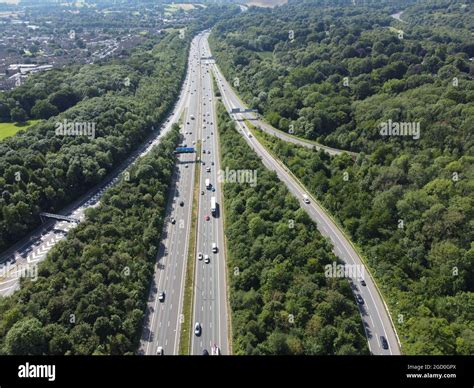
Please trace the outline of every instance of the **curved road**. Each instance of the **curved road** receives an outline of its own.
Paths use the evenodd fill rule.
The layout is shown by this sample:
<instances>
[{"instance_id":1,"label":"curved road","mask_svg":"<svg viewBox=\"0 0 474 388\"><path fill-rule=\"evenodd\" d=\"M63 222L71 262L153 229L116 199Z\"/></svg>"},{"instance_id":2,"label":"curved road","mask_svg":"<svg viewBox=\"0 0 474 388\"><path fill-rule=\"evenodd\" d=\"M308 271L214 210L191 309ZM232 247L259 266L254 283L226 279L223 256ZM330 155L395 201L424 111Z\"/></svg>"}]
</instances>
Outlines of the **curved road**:
<instances>
[{"instance_id":1,"label":"curved road","mask_svg":"<svg viewBox=\"0 0 474 388\"><path fill-rule=\"evenodd\" d=\"M349 240L318 204L310 194L282 163L276 159L253 137L249 135L249 129L242 120L235 120L238 131L242 133L247 142L261 158L266 167L276 172L278 176L299 201L301 205L316 223L321 234L330 239L334 247L334 252L344 263L355 265L364 270L365 287L359 280L351 280L351 286L355 295L359 294L363 298L363 303L358 303L360 313L367 339L369 349L372 354L387 355L396 355L400 354L398 338L385 304L371 276L364 263L353 247ZM222 75L215 63L213 69L225 106L229 111L238 104L239 100L228 83ZM381 335L385 337L389 345L388 349L383 349L380 340ZM306 195L313 200L308 204L303 201L303 195Z\"/></svg>"}]
</instances>

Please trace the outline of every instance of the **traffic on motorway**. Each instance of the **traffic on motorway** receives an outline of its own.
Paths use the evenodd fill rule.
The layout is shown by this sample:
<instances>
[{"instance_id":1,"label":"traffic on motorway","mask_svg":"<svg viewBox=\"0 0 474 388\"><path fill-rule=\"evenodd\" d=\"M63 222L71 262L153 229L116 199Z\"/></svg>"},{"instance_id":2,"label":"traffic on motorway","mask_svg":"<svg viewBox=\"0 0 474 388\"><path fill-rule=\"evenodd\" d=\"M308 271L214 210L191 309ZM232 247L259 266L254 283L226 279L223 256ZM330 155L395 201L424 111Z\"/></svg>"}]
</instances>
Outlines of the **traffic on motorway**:
<instances>
[{"instance_id":1,"label":"traffic on motorway","mask_svg":"<svg viewBox=\"0 0 474 388\"><path fill-rule=\"evenodd\" d=\"M334 253L346 263L351 265L356 264L365 268L365 264L355 250L349 240L341 231L334 221L316 202L310 200L311 196L301 183L266 150L255 137L251 136L251 131L245 123L246 114L234 113L230 115L235 120L237 127L248 143L262 159L266 167L277 172L278 176L287 186L310 216L317 224L322 235L329 238L334 246ZM359 283L352 282L351 284L363 323L369 349L372 354L390 355L400 354L399 341L389 313L383 300L368 270L365 270L365 279L360 279ZM215 63L212 68L225 105L229 112L247 109L241 101L231 86L223 76ZM288 136L284 139L294 140ZM343 151L335 150L334 152L340 153ZM207 47L210 52L208 43Z\"/></svg>"},{"instance_id":2,"label":"traffic on motorway","mask_svg":"<svg viewBox=\"0 0 474 388\"><path fill-rule=\"evenodd\" d=\"M192 354L228 354L227 313L225 275L225 260L224 251L218 248L223 245L223 224L218 212L219 206L220 187L217 181L217 171L219 163L211 78L208 69L208 65L200 58L206 55L203 49L203 33L194 38L191 46L188 69L188 80L185 87L185 103L182 107L184 118L181 129L182 143L176 150L178 161L173 184L173 192L168 208L168 220L162 238L162 248L158 254L156 264L156 270L149 296L147 314L140 347L140 354L152 354L168 355L179 354L180 331L190 326L183 321L182 301L185 284L185 271L187 265L195 265L195 281L192 331L194 335L191 342ZM198 209L197 241L196 248L197 254L193 263L187 263L193 203L192 195L194 184L195 171L198 165L200 171L198 184L201 195L196 205ZM198 154L198 143L201 147L201 154Z\"/></svg>"}]
</instances>

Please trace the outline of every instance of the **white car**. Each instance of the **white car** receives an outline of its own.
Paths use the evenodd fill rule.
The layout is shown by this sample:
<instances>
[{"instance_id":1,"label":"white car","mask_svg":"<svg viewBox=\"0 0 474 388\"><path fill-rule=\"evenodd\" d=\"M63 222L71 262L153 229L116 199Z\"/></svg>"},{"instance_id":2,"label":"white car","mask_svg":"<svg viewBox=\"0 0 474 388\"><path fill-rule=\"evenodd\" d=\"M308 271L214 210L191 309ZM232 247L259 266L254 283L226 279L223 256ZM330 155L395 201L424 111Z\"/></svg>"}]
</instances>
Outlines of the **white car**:
<instances>
[{"instance_id":1,"label":"white car","mask_svg":"<svg viewBox=\"0 0 474 388\"><path fill-rule=\"evenodd\" d=\"M203 255L202 252L199 252L198 255L198 260L202 260L203 259Z\"/></svg>"},{"instance_id":2,"label":"white car","mask_svg":"<svg viewBox=\"0 0 474 388\"><path fill-rule=\"evenodd\" d=\"M209 255L206 254L204 257L204 261L207 265L210 261Z\"/></svg>"},{"instance_id":3,"label":"white car","mask_svg":"<svg viewBox=\"0 0 474 388\"><path fill-rule=\"evenodd\" d=\"M200 336L201 334L201 326L199 322L196 322L194 330L194 332L196 336Z\"/></svg>"},{"instance_id":4,"label":"white car","mask_svg":"<svg viewBox=\"0 0 474 388\"><path fill-rule=\"evenodd\" d=\"M163 347L159 346L157 349L157 355L164 355L164 352Z\"/></svg>"}]
</instances>

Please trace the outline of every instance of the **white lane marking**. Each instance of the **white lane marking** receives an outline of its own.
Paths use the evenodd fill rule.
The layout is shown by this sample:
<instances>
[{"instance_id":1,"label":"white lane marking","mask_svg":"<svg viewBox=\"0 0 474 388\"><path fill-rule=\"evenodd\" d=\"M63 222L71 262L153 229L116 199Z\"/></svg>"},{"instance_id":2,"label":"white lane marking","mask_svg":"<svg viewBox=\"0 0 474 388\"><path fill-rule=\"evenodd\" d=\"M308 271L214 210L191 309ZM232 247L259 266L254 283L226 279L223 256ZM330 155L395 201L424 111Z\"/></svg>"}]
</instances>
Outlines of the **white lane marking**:
<instances>
[{"instance_id":1,"label":"white lane marking","mask_svg":"<svg viewBox=\"0 0 474 388\"><path fill-rule=\"evenodd\" d=\"M282 172L281 166L274 162L261 148L254 144L253 140L249 142L256 148L260 150L262 155L267 161L271 167L275 170L280 170L280 173L284 176L286 175L284 171ZM381 318L379 310L371 291L369 287L368 289L369 293L376 310L379 320L385 335L387 339L387 337L384 324ZM337 238L344 248L347 254L348 253L350 258L353 260L352 253L342 242L338 234L333 230L333 235ZM293 184L290 177L287 174L285 181L290 184L297 193L301 193L301 190ZM230 101L226 95L226 93L220 93L223 95L224 99L228 106L231 106ZM325 217L323 217L315 206L312 206L315 211L319 214L321 219L327 224ZM219 70L217 69L217 65L214 65L214 72L219 73ZM237 122L238 126L246 127L238 122ZM360 260L358 260L363 266L365 264ZM390 346L389 350L391 355L392 353L391 348ZM260 143L257 144L260 146Z\"/></svg>"}]
</instances>

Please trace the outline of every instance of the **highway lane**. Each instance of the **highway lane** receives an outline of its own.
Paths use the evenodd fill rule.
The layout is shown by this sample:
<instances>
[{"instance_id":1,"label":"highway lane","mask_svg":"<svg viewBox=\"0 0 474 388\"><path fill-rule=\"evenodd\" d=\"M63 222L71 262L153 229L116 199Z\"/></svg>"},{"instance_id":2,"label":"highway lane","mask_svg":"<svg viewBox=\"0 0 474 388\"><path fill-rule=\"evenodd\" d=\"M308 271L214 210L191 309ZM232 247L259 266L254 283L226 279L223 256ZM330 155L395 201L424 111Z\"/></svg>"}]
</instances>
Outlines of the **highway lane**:
<instances>
[{"instance_id":1,"label":"highway lane","mask_svg":"<svg viewBox=\"0 0 474 388\"><path fill-rule=\"evenodd\" d=\"M44 259L51 248L57 243L65 238L68 232L75 224L62 221L50 221L46 222L35 230L28 236L23 239L6 251L0 257L0 296L10 295L19 288L19 276L33 274L37 264ZM97 206L103 193L122 178L122 174L139 158L149 152L171 128L172 124L178 121L187 103L188 96L187 87L190 79L189 68L178 99L170 116L160 129L151 134L147 141L140 146L98 185L89 191L80 198L62 210L60 214L83 220L86 208Z\"/></svg>"},{"instance_id":2,"label":"highway lane","mask_svg":"<svg viewBox=\"0 0 474 388\"><path fill-rule=\"evenodd\" d=\"M293 136L283 131L277 129L264 121L259 119L256 113L250 112L244 113L234 113L231 115L234 119L241 120L247 119L252 122L252 124L269 134L282 139L288 142L310 148L321 149L331 155L336 155L344 153L347 153L353 156L357 156L357 153L338 149L332 147L321 145L321 144ZM233 108L238 108L242 110L249 108L240 98L231 86L223 76L220 70L217 74L218 78L216 80L220 88L226 91L226 98L227 98L231 108L229 110ZM210 54L210 47L206 39L206 49Z\"/></svg>"},{"instance_id":3,"label":"highway lane","mask_svg":"<svg viewBox=\"0 0 474 388\"><path fill-rule=\"evenodd\" d=\"M164 229L160 249L157 256L155 274L151 285L146 316L140 346L139 353L148 355L157 354L158 348L162 347L164 355L175 355L179 353L179 341L181 328L184 323L182 307L184 294L185 278L191 223L194 180L197 154L180 154L173 178L172 191L168 201L167 212L167 222ZM196 143L200 132L199 113L199 92L201 83L198 64L198 47L202 36L198 35L193 39L189 56L188 67L190 78L187 88L188 96L186 102L185 118L182 129L183 140L181 144L191 147ZM160 292L164 292L164 300L159 300Z\"/></svg>"},{"instance_id":4,"label":"highway lane","mask_svg":"<svg viewBox=\"0 0 474 388\"><path fill-rule=\"evenodd\" d=\"M266 167L276 172L278 176L299 201L302 206L316 223L321 234L330 239L334 247L334 252L345 264L355 264L364 268L366 286L362 285L359 280L350 281L354 294L360 294L364 300L363 304L358 304L359 309L365 330L369 348L372 354L390 355L395 354L400 354L398 339L385 304L368 270L350 242L340 230L335 223L323 210L312 197L281 162L277 161L254 137L248 136L249 130L243 121L236 120L236 127L243 135L247 142L261 158ZM228 110L235 106L235 99L232 91L215 64L213 70L218 82L224 104ZM384 336L388 340L389 349L383 349L380 342L380 336ZM312 199L309 204L304 203L303 198L304 193Z\"/></svg>"},{"instance_id":5,"label":"highway lane","mask_svg":"<svg viewBox=\"0 0 474 388\"><path fill-rule=\"evenodd\" d=\"M226 272L226 265L224 243L222 188L218 178L220 167L217 123L212 86L212 78L209 66L204 59L199 66L202 79L201 106L199 118L201 120L202 150L201 154L202 164L200 178L200 192L198 208L197 252L202 254L202 259L196 258L193 310L193 324L200 323L202 332L198 335L193 333L191 344L191 355L201 355L205 349L212 355L212 349L218 348L220 354L229 354ZM215 197L217 205L217 210L214 216L211 211L211 197ZM200 48L201 57L206 57L207 53L203 43ZM216 244L217 251L213 253L213 244ZM207 178L212 186L206 187Z\"/></svg>"}]
</instances>

